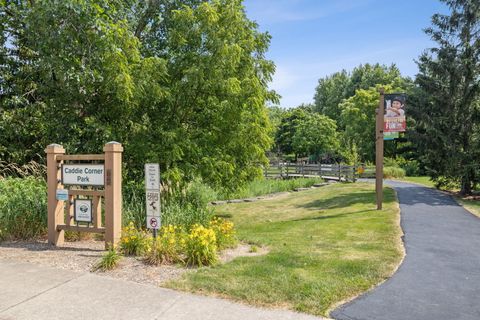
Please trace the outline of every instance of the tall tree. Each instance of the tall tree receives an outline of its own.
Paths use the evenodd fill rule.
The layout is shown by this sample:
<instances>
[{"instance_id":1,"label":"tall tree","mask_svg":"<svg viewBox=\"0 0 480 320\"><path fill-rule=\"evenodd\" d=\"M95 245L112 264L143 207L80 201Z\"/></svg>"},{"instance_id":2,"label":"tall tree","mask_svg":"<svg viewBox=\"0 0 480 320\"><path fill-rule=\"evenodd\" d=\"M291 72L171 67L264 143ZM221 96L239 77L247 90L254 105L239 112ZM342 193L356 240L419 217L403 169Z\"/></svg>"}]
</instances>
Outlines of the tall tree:
<instances>
[{"instance_id":1,"label":"tall tree","mask_svg":"<svg viewBox=\"0 0 480 320\"><path fill-rule=\"evenodd\" d=\"M370 64L366 63L355 68L350 72L343 70L321 79L320 79L315 91L314 102L314 110L328 116L339 124L339 130L345 129L341 123L340 118L342 111L342 101L354 96L359 89L367 90L378 85L398 87L406 87L411 80L407 78L403 78L398 68L393 64L389 66L378 64Z\"/></svg>"},{"instance_id":2,"label":"tall tree","mask_svg":"<svg viewBox=\"0 0 480 320\"><path fill-rule=\"evenodd\" d=\"M416 78L416 83L420 90L412 109L412 113L415 117L417 130L416 139L417 144L423 155L423 159L433 179L439 181L444 179L461 184L461 193L466 194L471 192L475 183L479 182L480 176L478 161L480 157L480 2L473 0L442 0L450 9L450 15L436 14L432 16L432 26L426 29L426 33L436 42L437 46L423 53L418 60L419 72Z\"/></svg>"}]
</instances>

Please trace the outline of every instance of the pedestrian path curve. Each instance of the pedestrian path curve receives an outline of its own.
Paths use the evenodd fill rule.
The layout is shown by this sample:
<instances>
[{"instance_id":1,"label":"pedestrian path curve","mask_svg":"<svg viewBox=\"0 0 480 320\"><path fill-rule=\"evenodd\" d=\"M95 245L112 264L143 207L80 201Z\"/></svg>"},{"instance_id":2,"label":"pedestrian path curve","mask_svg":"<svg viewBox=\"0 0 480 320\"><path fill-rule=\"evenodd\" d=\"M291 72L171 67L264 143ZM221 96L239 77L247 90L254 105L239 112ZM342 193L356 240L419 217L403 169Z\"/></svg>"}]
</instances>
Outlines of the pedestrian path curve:
<instances>
[{"instance_id":1,"label":"pedestrian path curve","mask_svg":"<svg viewBox=\"0 0 480 320\"><path fill-rule=\"evenodd\" d=\"M450 196L433 189L417 185L392 181L387 183L397 191L401 212L401 225L404 232L404 243L407 256L393 277L373 290L342 306L332 312L331 316L338 320L444 320L480 320L480 219L474 216L456 203Z\"/></svg>"}]
</instances>

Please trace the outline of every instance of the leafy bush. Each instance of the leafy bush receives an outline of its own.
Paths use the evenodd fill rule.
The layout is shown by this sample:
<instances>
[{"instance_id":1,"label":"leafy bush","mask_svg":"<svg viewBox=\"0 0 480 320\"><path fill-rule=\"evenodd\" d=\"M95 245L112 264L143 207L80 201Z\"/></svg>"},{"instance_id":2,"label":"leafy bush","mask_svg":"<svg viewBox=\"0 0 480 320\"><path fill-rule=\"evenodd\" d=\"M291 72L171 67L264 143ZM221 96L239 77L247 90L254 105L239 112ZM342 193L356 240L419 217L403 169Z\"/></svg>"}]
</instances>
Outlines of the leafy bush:
<instances>
[{"instance_id":1,"label":"leafy bush","mask_svg":"<svg viewBox=\"0 0 480 320\"><path fill-rule=\"evenodd\" d=\"M186 264L190 266L198 266L211 265L217 262L217 249L215 232L211 229L209 229L197 224L193 226L189 234L185 239L185 244Z\"/></svg>"},{"instance_id":2,"label":"leafy bush","mask_svg":"<svg viewBox=\"0 0 480 320\"><path fill-rule=\"evenodd\" d=\"M122 257L117 251L113 245L110 245L108 251L103 255L101 259L93 268L94 271L99 270L104 271L111 270L117 267L118 263Z\"/></svg>"},{"instance_id":3,"label":"leafy bush","mask_svg":"<svg viewBox=\"0 0 480 320\"><path fill-rule=\"evenodd\" d=\"M128 226L122 229L122 236L119 245L122 252L126 255L130 255L141 256L149 250L150 241L149 243L149 236L146 232L136 229L133 223L134 222L130 222Z\"/></svg>"},{"instance_id":4,"label":"leafy bush","mask_svg":"<svg viewBox=\"0 0 480 320\"><path fill-rule=\"evenodd\" d=\"M229 221L224 220L220 218L215 218L210 221L209 226L215 233L216 238L217 248L220 250L227 248L234 247L238 241L235 237L235 232L233 223Z\"/></svg>"},{"instance_id":5,"label":"leafy bush","mask_svg":"<svg viewBox=\"0 0 480 320\"><path fill-rule=\"evenodd\" d=\"M30 177L24 178L10 178L0 179L0 239L30 239L45 235L47 232L47 190L45 181L43 179Z\"/></svg>"},{"instance_id":6,"label":"leafy bush","mask_svg":"<svg viewBox=\"0 0 480 320\"><path fill-rule=\"evenodd\" d=\"M389 167L385 166L383 171L384 173L384 178L404 178L405 176L405 170L399 167Z\"/></svg>"},{"instance_id":7,"label":"leafy bush","mask_svg":"<svg viewBox=\"0 0 480 320\"><path fill-rule=\"evenodd\" d=\"M169 225L161 228L160 232L157 238L153 238L153 244L150 250L146 253L145 260L148 264L156 265L172 263L179 262L183 261L181 257L182 250L185 243L184 234L181 228L173 225Z\"/></svg>"}]
</instances>

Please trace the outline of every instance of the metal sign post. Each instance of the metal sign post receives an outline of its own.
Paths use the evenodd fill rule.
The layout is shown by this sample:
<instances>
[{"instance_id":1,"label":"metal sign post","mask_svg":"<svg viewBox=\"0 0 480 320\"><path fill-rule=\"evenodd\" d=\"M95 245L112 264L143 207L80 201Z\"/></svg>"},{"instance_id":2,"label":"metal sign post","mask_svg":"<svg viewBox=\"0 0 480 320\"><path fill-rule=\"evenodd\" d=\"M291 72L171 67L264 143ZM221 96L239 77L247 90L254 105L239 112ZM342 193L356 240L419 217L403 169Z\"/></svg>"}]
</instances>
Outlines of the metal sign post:
<instances>
[{"instance_id":1,"label":"metal sign post","mask_svg":"<svg viewBox=\"0 0 480 320\"><path fill-rule=\"evenodd\" d=\"M157 231L161 226L160 189L160 175L159 164L145 164L145 175L146 197L146 202L147 228L153 230L153 236L156 237Z\"/></svg>"},{"instance_id":2,"label":"metal sign post","mask_svg":"<svg viewBox=\"0 0 480 320\"><path fill-rule=\"evenodd\" d=\"M379 91L380 95L379 107L376 111L376 185L375 183L376 191L376 196L377 210L382 210L383 194L383 169L384 147L384 139L383 135L384 127L384 89L381 87Z\"/></svg>"}]
</instances>

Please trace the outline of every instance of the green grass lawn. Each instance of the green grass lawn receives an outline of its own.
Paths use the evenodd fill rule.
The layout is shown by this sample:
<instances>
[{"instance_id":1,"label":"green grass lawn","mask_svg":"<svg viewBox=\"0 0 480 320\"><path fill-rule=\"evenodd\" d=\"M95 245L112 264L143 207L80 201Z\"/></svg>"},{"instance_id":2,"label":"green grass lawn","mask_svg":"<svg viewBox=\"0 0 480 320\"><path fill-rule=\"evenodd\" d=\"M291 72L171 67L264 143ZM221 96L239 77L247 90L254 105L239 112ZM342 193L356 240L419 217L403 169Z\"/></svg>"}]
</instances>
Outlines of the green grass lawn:
<instances>
[{"instance_id":1,"label":"green grass lawn","mask_svg":"<svg viewBox=\"0 0 480 320\"><path fill-rule=\"evenodd\" d=\"M430 180L430 177L426 176L419 176L415 177L407 176L399 180L407 182L418 183L416 184L426 185L424 186L435 188L434 182Z\"/></svg>"},{"instance_id":2,"label":"green grass lawn","mask_svg":"<svg viewBox=\"0 0 480 320\"><path fill-rule=\"evenodd\" d=\"M168 283L169 287L227 297L256 305L282 307L317 315L327 315L328 310L343 300L351 298L365 291L389 277L402 259L403 251L400 240L399 211L393 189L385 188L385 202L383 211L376 210L373 184L334 184L321 188L288 195L280 198L252 203L231 204L217 207L217 214L224 217L231 217L236 226L239 238L243 241L268 247L269 253L263 256L238 258L226 264L189 272L182 279Z\"/></svg>"}]
</instances>

